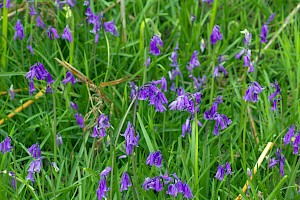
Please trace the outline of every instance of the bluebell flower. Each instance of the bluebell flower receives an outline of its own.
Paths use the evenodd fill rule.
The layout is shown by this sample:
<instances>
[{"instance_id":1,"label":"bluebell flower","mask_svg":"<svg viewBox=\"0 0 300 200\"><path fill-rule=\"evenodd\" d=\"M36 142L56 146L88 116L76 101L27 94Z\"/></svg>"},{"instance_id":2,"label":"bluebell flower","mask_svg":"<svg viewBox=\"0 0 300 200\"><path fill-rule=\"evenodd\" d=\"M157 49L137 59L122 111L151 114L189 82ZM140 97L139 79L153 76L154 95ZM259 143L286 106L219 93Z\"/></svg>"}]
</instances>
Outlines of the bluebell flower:
<instances>
[{"instance_id":1,"label":"bluebell flower","mask_svg":"<svg viewBox=\"0 0 300 200\"><path fill-rule=\"evenodd\" d=\"M31 80L29 83L29 94L32 95L36 90L34 84L33 80L32 82Z\"/></svg>"},{"instance_id":2,"label":"bluebell flower","mask_svg":"<svg viewBox=\"0 0 300 200\"><path fill-rule=\"evenodd\" d=\"M228 73L226 69L224 68L223 63L226 59L225 56L219 55L218 60L218 64L214 69L213 77L217 77L220 76L220 72L223 72L224 75L227 75Z\"/></svg>"},{"instance_id":3,"label":"bluebell flower","mask_svg":"<svg viewBox=\"0 0 300 200\"><path fill-rule=\"evenodd\" d=\"M267 41L266 37L267 37L268 32L268 28L267 24L264 24L262 27L261 33L260 36L260 43L266 43Z\"/></svg>"},{"instance_id":4,"label":"bluebell flower","mask_svg":"<svg viewBox=\"0 0 300 200\"><path fill-rule=\"evenodd\" d=\"M163 43L160 36L159 36L155 34L155 36L154 34L150 42L150 53L155 56L157 56L161 54L161 52L158 46L163 47Z\"/></svg>"},{"instance_id":5,"label":"bluebell flower","mask_svg":"<svg viewBox=\"0 0 300 200\"><path fill-rule=\"evenodd\" d=\"M35 182L34 177L34 173L40 173L42 165L42 158L37 158L31 162L29 167L27 171L28 173L27 177L26 178L26 179L32 181L30 182Z\"/></svg>"},{"instance_id":6,"label":"bluebell flower","mask_svg":"<svg viewBox=\"0 0 300 200\"><path fill-rule=\"evenodd\" d=\"M215 124L213 134L215 135L219 135L220 131L225 129L231 124L231 120L229 119L223 114L216 113L214 116Z\"/></svg>"},{"instance_id":7,"label":"bluebell flower","mask_svg":"<svg viewBox=\"0 0 300 200\"><path fill-rule=\"evenodd\" d=\"M162 80L157 81L153 81L142 86L140 88L138 91L137 98L140 100L149 100L149 104L152 105L154 105L157 112L164 112L166 109L164 105L168 103L168 101L165 95L161 90L166 90L166 87L165 78L160 79ZM161 86L161 88L158 87L159 83Z\"/></svg>"},{"instance_id":8,"label":"bluebell flower","mask_svg":"<svg viewBox=\"0 0 300 200\"><path fill-rule=\"evenodd\" d=\"M210 36L211 45L212 43L213 45L217 43L216 42L223 39L223 36L220 31L220 27L217 25L216 24L213 28L212 32Z\"/></svg>"},{"instance_id":9,"label":"bluebell flower","mask_svg":"<svg viewBox=\"0 0 300 200\"><path fill-rule=\"evenodd\" d=\"M11 171L10 170L9 174L11 178L11 184L14 189L16 189L16 180L15 173Z\"/></svg>"},{"instance_id":10,"label":"bluebell flower","mask_svg":"<svg viewBox=\"0 0 300 200\"><path fill-rule=\"evenodd\" d=\"M102 198L106 198L106 194L109 190L109 188L107 186L106 179L102 179L99 181L99 185L96 192L97 194L98 200L101 200Z\"/></svg>"},{"instance_id":11,"label":"bluebell flower","mask_svg":"<svg viewBox=\"0 0 300 200\"><path fill-rule=\"evenodd\" d=\"M146 161L146 164L151 166L155 166L161 168L162 166L162 155L160 151L159 150L155 152L151 152L148 157Z\"/></svg>"},{"instance_id":12,"label":"bluebell flower","mask_svg":"<svg viewBox=\"0 0 300 200\"><path fill-rule=\"evenodd\" d=\"M271 109L271 110L275 111L273 110L276 110L277 106L277 102L278 100L279 99L275 98L281 91L281 90L278 84L277 80L271 85L275 88L275 92L268 97L268 98L270 101L274 101L273 102Z\"/></svg>"},{"instance_id":13,"label":"bluebell flower","mask_svg":"<svg viewBox=\"0 0 300 200\"><path fill-rule=\"evenodd\" d=\"M179 66L178 61L178 55L177 51L173 51L171 54L171 57L170 55L169 59L171 62L170 66L173 67L178 67Z\"/></svg>"},{"instance_id":14,"label":"bluebell flower","mask_svg":"<svg viewBox=\"0 0 300 200\"><path fill-rule=\"evenodd\" d=\"M71 108L72 108L76 111L78 111L78 107L77 103L73 102L70 102L70 104Z\"/></svg>"},{"instance_id":15,"label":"bluebell flower","mask_svg":"<svg viewBox=\"0 0 300 200\"><path fill-rule=\"evenodd\" d=\"M202 89L204 84L206 81L206 76L204 75L201 77L199 77L197 78L193 76L191 76L193 80L194 84L194 87L196 91L198 91Z\"/></svg>"},{"instance_id":16,"label":"bluebell flower","mask_svg":"<svg viewBox=\"0 0 300 200\"><path fill-rule=\"evenodd\" d=\"M36 13L35 9L33 5L31 6L29 6L29 15L33 16L37 14L37 11Z\"/></svg>"},{"instance_id":17,"label":"bluebell flower","mask_svg":"<svg viewBox=\"0 0 300 200\"><path fill-rule=\"evenodd\" d=\"M144 190L148 190L151 189L157 192L159 192L163 190L163 183L162 185L160 177L156 177L152 178L147 177L144 181L143 185L142 186Z\"/></svg>"},{"instance_id":18,"label":"bluebell flower","mask_svg":"<svg viewBox=\"0 0 300 200\"><path fill-rule=\"evenodd\" d=\"M14 41L15 40L18 38L21 40L23 40L24 36L24 29L22 24L20 20L17 20L15 27Z\"/></svg>"},{"instance_id":19,"label":"bluebell flower","mask_svg":"<svg viewBox=\"0 0 300 200\"><path fill-rule=\"evenodd\" d=\"M47 30L47 34L48 36L51 40L59 38L59 35L56 29L50 26L49 26Z\"/></svg>"},{"instance_id":20,"label":"bluebell flower","mask_svg":"<svg viewBox=\"0 0 300 200\"><path fill-rule=\"evenodd\" d=\"M39 15L36 19L36 26L41 28L44 29L46 28L46 26L42 20L40 16Z\"/></svg>"},{"instance_id":21,"label":"bluebell flower","mask_svg":"<svg viewBox=\"0 0 300 200\"><path fill-rule=\"evenodd\" d=\"M199 63L198 56L199 53L196 49L193 53L191 58L187 66L185 67L191 72L192 72L194 68L198 67L199 65L200 67L200 61Z\"/></svg>"},{"instance_id":22,"label":"bluebell flower","mask_svg":"<svg viewBox=\"0 0 300 200\"><path fill-rule=\"evenodd\" d=\"M13 147L11 145L11 140L9 136L7 136L0 144L0 150L2 154L4 154L8 152L10 152Z\"/></svg>"},{"instance_id":23,"label":"bluebell flower","mask_svg":"<svg viewBox=\"0 0 300 200\"><path fill-rule=\"evenodd\" d=\"M170 184L169 186L168 184L168 189L166 193L167 194L172 195L170 196L176 197L178 193L178 190L175 184Z\"/></svg>"},{"instance_id":24,"label":"bluebell flower","mask_svg":"<svg viewBox=\"0 0 300 200\"><path fill-rule=\"evenodd\" d=\"M100 173L100 177L103 178L107 177L107 176L110 172L112 169L109 165L108 167L107 167Z\"/></svg>"},{"instance_id":25,"label":"bluebell flower","mask_svg":"<svg viewBox=\"0 0 300 200\"><path fill-rule=\"evenodd\" d=\"M130 99L132 100L137 94L138 90L138 86L135 85L133 81L129 82L130 85L129 85L131 89Z\"/></svg>"},{"instance_id":26,"label":"bluebell flower","mask_svg":"<svg viewBox=\"0 0 300 200\"><path fill-rule=\"evenodd\" d=\"M99 138L101 137L105 137L106 135L106 129L107 129L111 126L109 122L108 116L104 115L106 114L102 114L98 117L97 122L98 123L94 126L94 130L92 135L90 136L93 137Z\"/></svg>"},{"instance_id":27,"label":"bluebell flower","mask_svg":"<svg viewBox=\"0 0 300 200\"><path fill-rule=\"evenodd\" d=\"M218 96L213 103L211 108L208 110L204 112L204 114L203 118L206 120L212 120L214 119L214 115L217 113L218 105L222 103L223 101L222 96Z\"/></svg>"},{"instance_id":28,"label":"bluebell flower","mask_svg":"<svg viewBox=\"0 0 300 200\"><path fill-rule=\"evenodd\" d=\"M34 55L34 51L32 45L28 44L30 45L27 45L26 47L30 52L33 56Z\"/></svg>"},{"instance_id":29,"label":"bluebell flower","mask_svg":"<svg viewBox=\"0 0 300 200\"><path fill-rule=\"evenodd\" d=\"M182 129L182 137L185 137L185 133L186 133L190 134L191 132L191 122L190 118L187 118L185 123L183 124Z\"/></svg>"},{"instance_id":30,"label":"bluebell flower","mask_svg":"<svg viewBox=\"0 0 300 200\"><path fill-rule=\"evenodd\" d=\"M269 167L272 168L279 163L279 169L282 176L284 176L284 168L285 158L281 152L282 152L282 149L278 149L277 147L276 152L276 158L271 158L270 161Z\"/></svg>"},{"instance_id":31,"label":"bluebell flower","mask_svg":"<svg viewBox=\"0 0 300 200\"><path fill-rule=\"evenodd\" d=\"M258 95L262 92L264 88L260 86L260 84L258 82L254 81L255 82L251 83L246 91L246 92L243 98L245 101L256 102L258 102Z\"/></svg>"},{"instance_id":32,"label":"bluebell flower","mask_svg":"<svg viewBox=\"0 0 300 200\"><path fill-rule=\"evenodd\" d=\"M148 57L145 63L145 66L146 68L150 65L151 59L152 58Z\"/></svg>"},{"instance_id":33,"label":"bluebell flower","mask_svg":"<svg viewBox=\"0 0 300 200\"><path fill-rule=\"evenodd\" d=\"M223 180L226 174L227 175L231 175L232 173L230 165L227 161L226 164L224 166L221 164L218 165L218 167L215 177L216 178L221 181L223 181Z\"/></svg>"},{"instance_id":34,"label":"bluebell flower","mask_svg":"<svg viewBox=\"0 0 300 200\"><path fill-rule=\"evenodd\" d=\"M286 134L283 139L284 143L284 147L285 146L290 143L291 143L291 140L294 135L295 129L294 123L290 128L289 126L289 129L287 133Z\"/></svg>"},{"instance_id":35,"label":"bluebell flower","mask_svg":"<svg viewBox=\"0 0 300 200\"><path fill-rule=\"evenodd\" d=\"M267 24L269 24L274 20L276 13L273 13L273 15L272 13L268 19Z\"/></svg>"},{"instance_id":36,"label":"bluebell flower","mask_svg":"<svg viewBox=\"0 0 300 200\"><path fill-rule=\"evenodd\" d=\"M71 82L73 86L77 81L77 80L74 76L69 70L66 75L66 78L62 80L63 85L64 84L68 84L66 83Z\"/></svg>"},{"instance_id":37,"label":"bluebell flower","mask_svg":"<svg viewBox=\"0 0 300 200\"><path fill-rule=\"evenodd\" d=\"M127 155L131 155L133 151L134 146L137 146L138 145L139 135L135 136L134 133L135 133L134 128L134 127L129 121L128 124L124 134L122 135L124 136L126 141L125 140L125 145L126 153Z\"/></svg>"},{"instance_id":38,"label":"bluebell flower","mask_svg":"<svg viewBox=\"0 0 300 200\"><path fill-rule=\"evenodd\" d=\"M298 133L295 137L294 144L293 142L293 147L294 149L293 154L296 154L297 155L299 151L300 138L300 134L298 131Z\"/></svg>"},{"instance_id":39,"label":"bluebell flower","mask_svg":"<svg viewBox=\"0 0 300 200\"><path fill-rule=\"evenodd\" d=\"M131 185L132 187L131 181L130 183L130 178L127 172L124 172L122 176L121 181L120 192L128 190Z\"/></svg>"},{"instance_id":40,"label":"bluebell flower","mask_svg":"<svg viewBox=\"0 0 300 200\"><path fill-rule=\"evenodd\" d=\"M114 36L119 36L119 34L116 26L114 22L115 21L111 21L107 22L104 22L103 26L104 26L105 31L110 33Z\"/></svg>"},{"instance_id":41,"label":"bluebell flower","mask_svg":"<svg viewBox=\"0 0 300 200\"><path fill-rule=\"evenodd\" d=\"M202 2L205 2L209 4L209 5L215 0L202 0Z\"/></svg>"},{"instance_id":42,"label":"bluebell flower","mask_svg":"<svg viewBox=\"0 0 300 200\"><path fill-rule=\"evenodd\" d=\"M169 78L172 82L173 79L174 81L177 76L182 76L181 72L179 67L175 67L177 68L173 68L172 71L168 71L169 77Z\"/></svg>"},{"instance_id":43,"label":"bluebell flower","mask_svg":"<svg viewBox=\"0 0 300 200\"><path fill-rule=\"evenodd\" d=\"M244 44L247 48L250 44L252 39L252 34L246 30L245 32L244 30L245 35L244 40Z\"/></svg>"},{"instance_id":44,"label":"bluebell flower","mask_svg":"<svg viewBox=\"0 0 300 200\"><path fill-rule=\"evenodd\" d=\"M6 8L10 8L14 5L11 3L11 0L7 0L6 3Z\"/></svg>"},{"instance_id":45,"label":"bluebell flower","mask_svg":"<svg viewBox=\"0 0 300 200\"><path fill-rule=\"evenodd\" d=\"M184 198L191 199L193 198L192 192L188 185L185 183L182 185L182 193L184 197Z\"/></svg>"},{"instance_id":46,"label":"bluebell flower","mask_svg":"<svg viewBox=\"0 0 300 200\"><path fill-rule=\"evenodd\" d=\"M236 59L240 59L242 55L243 55L246 50L244 49L242 49L242 50L238 52L235 56Z\"/></svg>"},{"instance_id":47,"label":"bluebell flower","mask_svg":"<svg viewBox=\"0 0 300 200\"><path fill-rule=\"evenodd\" d=\"M80 113L76 113L75 116L75 118L80 128L84 128L84 120L81 114Z\"/></svg>"},{"instance_id":48,"label":"bluebell flower","mask_svg":"<svg viewBox=\"0 0 300 200\"><path fill-rule=\"evenodd\" d=\"M251 61L251 50L248 49L245 55L244 56L244 66L245 66L249 67L248 71L251 72L255 71L254 70L254 67L252 62Z\"/></svg>"},{"instance_id":49,"label":"bluebell flower","mask_svg":"<svg viewBox=\"0 0 300 200\"><path fill-rule=\"evenodd\" d=\"M38 143L35 144L33 144L30 148L29 146L28 150L32 157L36 158L40 158L41 156L41 151L40 147Z\"/></svg>"},{"instance_id":50,"label":"bluebell flower","mask_svg":"<svg viewBox=\"0 0 300 200\"><path fill-rule=\"evenodd\" d=\"M72 42L73 39L72 36L71 30L70 30L68 25L66 25L66 27L64 29L63 33L61 37L63 38L61 39L65 39L69 41L70 42Z\"/></svg>"}]
</instances>

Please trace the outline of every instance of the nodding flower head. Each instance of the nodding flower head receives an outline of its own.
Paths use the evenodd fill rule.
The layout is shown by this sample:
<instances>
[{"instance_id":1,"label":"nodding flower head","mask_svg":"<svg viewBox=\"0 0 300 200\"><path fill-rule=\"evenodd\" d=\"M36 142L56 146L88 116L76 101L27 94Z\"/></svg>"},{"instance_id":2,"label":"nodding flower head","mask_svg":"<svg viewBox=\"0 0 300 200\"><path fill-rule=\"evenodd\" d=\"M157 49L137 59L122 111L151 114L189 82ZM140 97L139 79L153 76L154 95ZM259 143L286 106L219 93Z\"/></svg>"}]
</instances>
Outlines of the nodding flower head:
<instances>
[{"instance_id":1,"label":"nodding flower head","mask_svg":"<svg viewBox=\"0 0 300 200\"><path fill-rule=\"evenodd\" d=\"M220 27L217 25L216 24L213 28L212 32L210 36L211 44L214 44L212 45L216 44L216 42L223 39L223 36L220 31Z\"/></svg>"},{"instance_id":2,"label":"nodding flower head","mask_svg":"<svg viewBox=\"0 0 300 200\"><path fill-rule=\"evenodd\" d=\"M8 152L10 152L13 147L11 145L11 138L7 136L0 144L0 150L2 154L4 154Z\"/></svg>"},{"instance_id":3,"label":"nodding flower head","mask_svg":"<svg viewBox=\"0 0 300 200\"><path fill-rule=\"evenodd\" d=\"M15 40L18 38L21 40L23 40L24 36L24 29L22 24L20 20L17 20L15 27L14 41Z\"/></svg>"},{"instance_id":4,"label":"nodding flower head","mask_svg":"<svg viewBox=\"0 0 300 200\"><path fill-rule=\"evenodd\" d=\"M65 26L67 27L65 27L62 35L62 39L69 40L67 41L72 42L72 40L73 40L71 31L68 25Z\"/></svg>"},{"instance_id":5,"label":"nodding flower head","mask_svg":"<svg viewBox=\"0 0 300 200\"><path fill-rule=\"evenodd\" d=\"M146 161L146 164L152 166L156 166L160 168L162 165L162 155L160 151L159 150L155 152L151 152L148 157Z\"/></svg>"},{"instance_id":6,"label":"nodding flower head","mask_svg":"<svg viewBox=\"0 0 300 200\"><path fill-rule=\"evenodd\" d=\"M150 42L150 53L155 56L157 56L161 54L161 51L160 51L159 47L163 47L163 41L162 43L161 37L155 34L152 38Z\"/></svg>"},{"instance_id":7,"label":"nodding flower head","mask_svg":"<svg viewBox=\"0 0 300 200\"><path fill-rule=\"evenodd\" d=\"M103 26L104 26L105 31L110 33L114 36L118 36L119 34L116 26L114 21L110 21L108 22L104 22Z\"/></svg>"},{"instance_id":8,"label":"nodding flower head","mask_svg":"<svg viewBox=\"0 0 300 200\"><path fill-rule=\"evenodd\" d=\"M266 25L265 23L262 27L261 33L260 36L260 43L266 43L267 41L266 37L267 39L268 29L267 23Z\"/></svg>"},{"instance_id":9,"label":"nodding flower head","mask_svg":"<svg viewBox=\"0 0 300 200\"><path fill-rule=\"evenodd\" d=\"M130 186L132 186L132 184L131 184L129 174L126 172L124 172L122 176L121 181L120 192L128 190Z\"/></svg>"}]
</instances>

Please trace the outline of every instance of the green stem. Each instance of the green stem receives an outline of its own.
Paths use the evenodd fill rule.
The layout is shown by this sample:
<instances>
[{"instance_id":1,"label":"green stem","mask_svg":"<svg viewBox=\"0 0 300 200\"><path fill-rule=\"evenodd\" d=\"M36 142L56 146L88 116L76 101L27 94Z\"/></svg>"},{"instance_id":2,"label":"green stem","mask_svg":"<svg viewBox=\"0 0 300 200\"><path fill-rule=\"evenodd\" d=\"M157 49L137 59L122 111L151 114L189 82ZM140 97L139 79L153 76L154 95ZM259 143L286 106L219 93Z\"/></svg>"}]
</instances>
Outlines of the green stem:
<instances>
[{"instance_id":1,"label":"green stem","mask_svg":"<svg viewBox=\"0 0 300 200\"><path fill-rule=\"evenodd\" d=\"M2 66L5 71L6 67L6 58L7 54L6 56L7 48L7 36L8 20L8 10L5 5L7 0L4 0L3 3L3 11L2 28L2 55L1 60Z\"/></svg>"},{"instance_id":2,"label":"green stem","mask_svg":"<svg viewBox=\"0 0 300 200\"><path fill-rule=\"evenodd\" d=\"M199 185L198 184L199 172L198 166L199 168L198 163L198 149L199 151L198 146L198 123L197 114L195 111L194 126L195 142L194 140L195 146L194 165L195 181L195 186Z\"/></svg>"}]
</instances>

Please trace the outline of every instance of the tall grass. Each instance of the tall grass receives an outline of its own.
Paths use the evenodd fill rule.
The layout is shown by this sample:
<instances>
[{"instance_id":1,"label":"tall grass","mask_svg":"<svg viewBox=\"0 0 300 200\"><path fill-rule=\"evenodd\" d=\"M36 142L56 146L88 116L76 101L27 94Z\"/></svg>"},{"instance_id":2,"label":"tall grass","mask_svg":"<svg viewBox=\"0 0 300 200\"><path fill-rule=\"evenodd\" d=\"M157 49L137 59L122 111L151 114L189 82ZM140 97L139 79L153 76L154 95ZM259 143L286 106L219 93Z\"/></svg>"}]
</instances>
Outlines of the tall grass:
<instances>
[{"instance_id":1,"label":"tall grass","mask_svg":"<svg viewBox=\"0 0 300 200\"><path fill-rule=\"evenodd\" d=\"M94 27L86 22L86 8L79 0L71 11L60 9L51 1L35 2L35 9L46 24L46 29L35 27L35 17L28 16L28 11L22 11L10 16L21 5L13 1L12 9L3 8L0 13L2 17L1 30L0 109L0 142L7 136L11 137L13 148L11 152L0 154L0 192L4 199L95 199L100 178L99 173L109 165L113 168L107 178L107 199L183 199L182 194L175 198L166 194L167 186L160 192L143 189L142 184L146 178L166 174L170 175L176 173L179 178L188 184L191 189L195 199L236 199L240 193L243 199L299 199L299 161L298 154L294 155L292 145L284 145L282 140L292 123L299 131L299 101L300 59L299 16L292 10L300 6L294 1L229 1L215 0L210 4L196 0L178 1L122 1L124 8L119 2L101 1L91 1L91 9L96 13L103 11L103 22L114 20L120 35L116 37L100 28L98 45L94 43L94 35L90 31ZM164 113L156 112L155 107L148 102L130 98L131 90L129 82L132 81L139 87L165 76L168 83L168 90L165 94L169 102L167 106L178 97L176 92L170 90L171 83L168 72L172 69L169 58L178 41L178 63L183 77L176 77L174 83L176 87L183 87L186 92L193 93L200 90L202 95L199 111L191 121L191 133L182 138L182 127L190 113L167 109ZM51 87L53 92L34 99L34 95L42 90L46 85L45 81L35 81L37 91L33 96L29 96L29 82L24 76L35 62L42 62L55 80ZM233 122L216 137L213 133L215 122L203 120L203 112L209 110L219 94L223 97L223 102L218 107L218 112L224 114ZM108 101L100 96L84 82L62 84L67 72L54 58L67 61L97 85ZM35 175L35 184L26 179L32 158L27 149L34 143L39 143L44 158L41 172ZM235 55L244 47L242 31L246 29L252 34L252 41L250 45L252 52L251 59L254 63L255 73L249 73L242 60L235 59ZM132 123L140 139L131 156L121 157L126 154L124 134L128 120ZM206 81L197 91L186 67L195 49L199 51L198 59L202 65L194 69L193 75L197 77L207 76ZM101 113L107 114L111 125L105 138L92 138L93 129ZM248 87L254 81L259 82L264 88L257 103L246 102L243 98ZM50 40L47 35L48 26L56 27L60 35L68 23L74 40L70 43L61 39ZM149 53L149 43L154 34L160 35L164 44L161 55L155 56ZM285 157L284 169L285 175L280 174L279 165L269 169L270 158L276 157L276 148L282 148L282 153ZM271 103L268 98L274 91L272 84L277 79L281 92L277 111L271 111ZM161 150L163 160L161 168L146 165L146 160L150 152ZM277 12L274 21L269 24L268 44L259 44L262 26L273 12ZM214 67L218 64L217 59L220 54L225 55L227 59L223 64L229 73L225 76L213 77ZM232 175L226 175L222 182L215 178L218 166L227 162L231 164ZM74 116L76 112L69 106L71 102L77 102L80 112L85 118L85 129L79 127ZM210 35L214 25L219 25L224 38L215 45L210 44ZM133 186L127 191L120 192L121 175L126 171L129 173ZM22 41L18 39L14 42L15 25L18 18L24 26L25 37ZM249 170L254 169L268 142L274 143L251 178L248 174ZM35 100L28 107L24 107L11 118L6 117L29 100ZM33 56L25 47L30 33L33 38L31 42L35 52ZM15 99L11 100L7 92L12 84L18 91L15 95ZM14 171L17 182L16 190L11 185L10 171ZM100 87L101 83L115 80L123 78L118 84ZM56 145L56 134L62 135L63 143L60 147ZM203 39L207 48L202 52L199 47ZM149 56L151 60L150 65L145 68L145 63ZM244 192L242 187L248 181L249 186ZM50 162L56 162L59 170L54 168ZM196 16L195 22L190 21L191 14ZM197 120L201 121L203 125L198 127ZM71 17L66 18L68 12L72 12Z\"/></svg>"}]
</instances>

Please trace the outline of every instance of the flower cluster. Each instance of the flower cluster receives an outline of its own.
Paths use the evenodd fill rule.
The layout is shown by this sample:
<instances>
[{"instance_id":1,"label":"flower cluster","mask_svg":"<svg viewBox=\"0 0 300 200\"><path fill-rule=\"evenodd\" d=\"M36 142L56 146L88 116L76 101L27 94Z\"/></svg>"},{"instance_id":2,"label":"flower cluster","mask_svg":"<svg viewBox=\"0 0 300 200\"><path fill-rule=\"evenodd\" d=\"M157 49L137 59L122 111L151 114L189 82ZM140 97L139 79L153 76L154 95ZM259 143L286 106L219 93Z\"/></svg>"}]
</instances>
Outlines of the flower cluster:
<instances>
[{"instance_id":1,"label":"flower cluster","mask_svg":"<svg viewBox=\"0 0 300 200\"><path fill-rule=\"evenodd\" d=\"M4 154L8 152L10 152L13 147L11 145L11 139L8 135L0 144L0 150L2 154Z\"/></svg>"},{"instance_id":2,"label":"flower cluster","mask_svg":"<svg viewBox=\"0 0 300 200\"><path fill-rule=\"evenodd\" d=\"M227 116L223 114L219 114L217 110L218 110L218 105L222 103L223 101L222 96L218 96L212 105L212 107L208 110L204 112L204 114L203 118L206 120L215 120L215 124L213 133L215 134L213 135L217 135L221 132L220 131L225 129L231 124L231 120L226 117Z\"/></svg>"},{"instance_id":3,"label":"flower cluster","mask_svg":"<svg viewBox=\"0 0 300 200\"><path fill-rule=\"evenodd\" d=\"M108 116L107 116L103 114L102 114L98 117L97 122L98 123L94 126L93 133L91 136L92 137L100 138L101 137L105 137L106 135L106 129L110 127L111 126L109 122Z\"/></svg>"},{"instance_id":4,"label":"flower cluster","mask_svg":"<svg viewBox=\"0 0 300 200\"><path fill-rule=\"evenodd\" d=\"M34 86L34 82L33 81L35 77L38 80L46 80L46 81L48 85L47 87L50 88L50 84L54 82L54 81L51 76L51 74L47 71L42 63L37 62L32 66L31 67L28 73L26 73L25 77L29 80L30 92L30 94L34 94L32 93L36 90Z\"/></svg>"},{"instance_id":5,"label":"flower cluster","mask_svg":"<svg viewBox=\"0 0 300 200\"><path fill-rule=\"evenodd\" d=\"M107 184L106 178L110 171L111 171L111 167L106 167L100 174L100 178L99 185L96 192L97 194L98 199L101 200L102 198L106 198L106 194L108 190L109 192L109 187L108 189Z\"/></svg>"},{"instance_id":6,"label":"flower cluster","mask_svg":"<svg viewBox=\"0 0 300 200\"><path fill-rule=\"evenodd\" d=\"M148 177L144 180L144 182L142 186L144 190L148 190L150 189L155 191L158 192L162 191L164 188L164 186L167 186L168 190L167 188L166 194L171 195L169 196L177 197L180 192L183 196L183 198L185 198L189 199L193 198L192 192L187 183L183 182L182 180L178 178L176 174L174 172L173 177L175 178L170 177L168 174L164 175L160 175L152 178Z\"/></svg>"},{"instance_id":7,"label":"flower cluster","mask_svg":"<svg viewBox=\"0 0 300 200\"><path fill-rule=\"evenodd\" d=\"M281 154L282 149L276 149L276 158L271 158L270 161L269 167L272 168L276 166L276 164L280 163L279 164L279 167L281 175L284 176L284 168L285 158L282 153Z\"/></svg>"},{"instance_id":8,"label":"flower cluster","mask_svg":"<svg viewBox=\"0 0 300 200\"><path fill-rule=\"evenodd\" d=\"M243 98L245 101L254 102L258 102L258 95L262 92L264 88L260 86L260 84L258 82L254 81L255 82L251 83L246 91L246 92Z\"/></svg>"},{"instance_id":9,"label":"flower cluster","mask_svg":"<svg viewBox=\"0 0 300 200\"><path fill-rule=\"evenodd\" d=\"M99 35L100 30L101 30L103 18L103 13L101 12L98 14L93 13L90 6L88 6L85 14L86 16L86 22L93 25L93 29L90 32L94 34L95 36L95 41L96 45L98 43ZM110 33L115 36L118 36L119 34L116 26L114 21L112 20L113 21L105 22L103 24L105 31Z\"/></svg>"},{"instance_id":10,"label":"flower cluster","mask_svg":"<svg viewBox=\"0 0 300 200\"><path fill-rule=\"evenodd\" d=\"M157 112L162 112L166 111L166 107L163 105L168 103L168 101L164 93L165 92L167 91L167 84L166 80L163 76L160 80L154 81L149 82L139 88L139 90L133 82L132 81L130 86L131 88L131 98L132 98L137 95L137 99L140 100L149 100L149 105L154 105ZM160 85L160 88L157 86ZM161 91L163 90L164 92Z\"/></svg>"},{"instance_id":11,"label":"flower cluster","mask_svg":"<svg viewBox=\"0 0 300 200\"><path fill-rule=\"evenodd\" d=\"M245 34L244 41L245 48L244 48L235 55L236 60L237 59L240 59L243 54L244 56L243 58L244 62L244 66L249 67L248 71L251 72L255 71L254 70L254 67L252 62L251 61L251 51L249 47L251 42L252 36L252 35L246 28L245 30L241 32Z\"/></svg>"},{"instance_id":12,"label":"flower cluster","mask_svg":"<svg viewBox=\"0 0 300 200\"><path fill-rule=\"evenodd\" d=\"M191 133L191 120L194 119L194 115L199 112L199 108L201 101L201 93L199 92L195 92L194 94L186 93L184 92L183 88L179 88L177 91L178 95L176 99L169 105L170 110L174 110L185 111L189 112L190 115L186 120L182 127L182 137L186 136L185 135L185 133ZM202 123L198 120L197 122L199 126L202 126Z\"/></svg>"},{"instance_id":13,"label":"flower cluster","mask_svg":"<svg viewBox=\"0 0 300 200\"><path fill-rule=\"evenodd\" d=\"M138 145L139 137L139 135L135 136L135 132L134 127L130 122L128 122L127 127L123 135L121 136L124 136L126 141L125 140L125 145L126 153L127 155L131 155L133 151L133 148Z\"/></svg>"},{"instance_id":14,"label":"flower cluster","mask_svg":"<svg viewBox=\"0 0 300 200\"><path fill-rule=\"evenodd\" d=\"M215 177L216 178L221 181L223 180L225 175L231 175L232 173L230 165L227 161L224 166L221 164L219 164Z\"/></svg>"},{"instance_id":15,"label":"flower cluster","mask_svg":"<svg viewBox=\"0 0 300 200\"><path fill-rule=\"evenodd\" d=\"M284 142L284 146L288 145L286 144L290 144L292 145L294 150L293 149L293 154L296 154L297 155L299 151L300 137L300 133L298 130L296 135L295 133L295 125L292 125L289 129L285 136L284 136L283 140Z\"/></svg>"},{"instance_id":16,"label":"flower cluster","mask_svg":"<svg viewBox=\"0 0 300 200\"><path fill-rule=\"evenodd\" d=\"M34 173L40 173L42 165L41 149L40 148L38 143L34 144L29 148L28 149L29 152L32 157L35 158L30 164L30 165L27 171L28 171L28 175L27 175L26 179L32 181L30 182L35 182L34 177Z\"/></svg>"}]
</instances>

